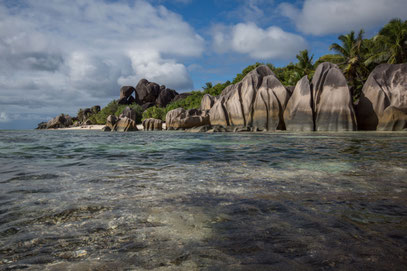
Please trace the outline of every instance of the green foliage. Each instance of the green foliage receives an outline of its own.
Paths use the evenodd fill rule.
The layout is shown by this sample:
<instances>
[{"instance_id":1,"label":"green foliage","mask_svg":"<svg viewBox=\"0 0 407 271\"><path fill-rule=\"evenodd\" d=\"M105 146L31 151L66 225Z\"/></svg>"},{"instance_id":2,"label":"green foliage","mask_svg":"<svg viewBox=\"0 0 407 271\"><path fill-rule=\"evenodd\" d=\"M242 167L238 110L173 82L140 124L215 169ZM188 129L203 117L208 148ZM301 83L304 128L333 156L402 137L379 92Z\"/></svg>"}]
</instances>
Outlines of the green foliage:
<instances>
[{"instance_id":1,"label":"green foliage","mask_svg":"<svg viewBox=\"0 0 407 271\"><path fill-rule=\"evenodd\" d=\"M160 119L164 121L167 113L168 112L166 108L162 108L155 106L153 106L144 111L142 115L142 120L144 120L150 118Z\"/></svg>"},{"instance_id":2,"label":"green foliage","mask_svg":"<svg viewBox=\"0 0 407 271\"><path fill-rule=\"evenodd\" d=\"M378 64L381 63L385 63L394 64L407 62L407 21L403 21L400 19L393 19L380 30L378 35L373 38L370 43L370 47L369 56L364 64L369 65L372 63Z\"/></svg>"},{"instance_id":3,"label":"green foliage","mask_svg":"<svg viewBox=\"0 0 407 271\"><path fill-rule=\"evenodd\" d=\"M256 68L264 64L257 62L253 65L251 65L245 68L242 72L242 73L237 74L235 78L233 79L232 84L235 84L239 82L250 72Z\"/></svg>"},{"instance_id":4,"label":"green foliage","mask_svg":"<svg viewBox=\"0 0 407 271\"><path fill-rule=\"evenodd\" d=\"M203 87L203 93L205 94L209 94L213 96L217 96L221 94L221 93L225 88L231 84L231 83L229 80L224 83L219 83L214 86L213 87L212 83L206 83L206 87ZM211 87L208 87L209 86Z\"/></svg>"},{"instance_id":5,"label":"green foliage","mask_svg":"<svg viewBox=\"0 0 407 271\"><path fill-rule=\"evenodd\" d=\"M142 109L140 105L134 103L134 104L130 105L119 105L117 101L113 100L96 114L90 116L89 119L93 122L91 123L99 124L101 125L106 124L106 120L109 115L114 115L119 116L127 106L131 108L136 111L136 123L141 123L142 113Z\"/></svg>"}]
</instances>

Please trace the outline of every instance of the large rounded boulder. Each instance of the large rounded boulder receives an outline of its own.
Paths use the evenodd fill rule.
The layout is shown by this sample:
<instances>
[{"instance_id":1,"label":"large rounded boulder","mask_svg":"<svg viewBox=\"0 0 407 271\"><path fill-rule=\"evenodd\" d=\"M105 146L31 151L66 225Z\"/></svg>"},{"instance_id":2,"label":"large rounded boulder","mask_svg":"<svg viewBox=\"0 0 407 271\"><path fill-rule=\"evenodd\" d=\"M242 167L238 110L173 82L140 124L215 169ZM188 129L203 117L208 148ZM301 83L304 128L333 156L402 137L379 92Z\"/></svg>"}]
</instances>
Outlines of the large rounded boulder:
<instances>
[{"instance_id":1,"label":"large rounded boulder","mask_svg":"<svg viewBox=\"0 0 407 271\"><path fill-rule=\"evenodd\" d=\"M178 108L168 112L166 116L166 126L168 130L181 129L187 129L200 126L209 125L209 115L204 111L199 110L195 109L186 110L182 108Z\"/></svg>"},{"instance_id":2,"label":"large rounded boulder","mask_svg":"<svg viewBox=\"0 0 407 271\"><path fill-rule=\"evenodd\" d=\"M324 62L318 66L312 80L312 92L315 127L316 131L352 131L357 129L356 118L353 106L351 94L345 78L343 74L337 65L328 62Z\"/></svg>"},{"instance_id":3,"label":"large rounded boulder","mask_svg":"<svg viewBox=\"0 0 407 271\"><path fill-rule=\"evenodd\" d=\"M137 102L141 105L148 103L155 103L155 102L158 97L160 93L161 89L159 85L153 82L149 82L149 81L145 79L141 79L137 85L136 88L136 98Z\"/></svg>"},{"instance_id":4,"label":"large rounded boulder","mask_svg":"<svg viewBox=\"0 0 407 271\"><path fill-rule=\"evenodd\" d=\"M306 75L300 81L298 81L292 93L292 95L288 102L287 106L284 112L284 119L286 130L291 131L314 131L315 127L314 126L312 104L311 86Z\"/></svg>"},{"instance_id":5,"label":"large rounded boulder","mask_svg":"<svg viewBox=\"0 0 407 271\"><path fill-rule=\"evenodd\" d=\"M280 83L268 66L262 65L247 74L241 81L236 84L226 87L222 92L220 96L211 108L209 112L211 125L216 125L238 127L244 127L262 130L273 131L277 129L284 129L283 113L289 97L289 93L285 87Z\"/></svg>"},{"instance_id":6,"label":"large rounded boulder","mask_svg":"<svg viewBox=\"0 0 407 271\"><path fill-rule=\"evenodd\" d=\"M155 102L157 106L162 107L166 107L178 94L176 91L171 89L165 88L165 86L161 86L160 91L160 92Z\"/></svg>"},{"instance_id":7,"label":"large rounded boulder","mask_svg":"<svg viewBox=\"0 0 407 271\"><path fill-rule=\"evenodd\" d=\"M374 130L378 129L383 130L388 130L401 129L402 125L397 124L395 126L391 124L396 122L401 123L405 118L404 113L407 106L407 63L402 64L382 64L376 67L369 76L363 87L360 99L357 108L357 119L360 130ZM385 112L389 105L393 107ZM380 129L378 126L380 122ZM390 123L388 125L384 123Z\"/></svg>"},{"instance_id":8,"label":"large rounded boulder","mask_svg":"<svg viewBox=\"0 0 407 271\"><path fill-rule=\"evenodd\" d=\"M161 131L163 126L163 121L160 119L149 118L144 120L143 119L143 123L142 121L144 131L157 131L157 130Z\"/></svg>"},{"instance_id":9,"label":"large rounded boulder","mask_svg":"<svg viewBox=\"0 0 407 271\"><path fill-rule=\"evenodd\" d=\"M255 130L268 131L285 130L285 125L283 115L285 109L288 101L290 97L290 94L287 90L281 83L274 75L269 75L265 77L264 76L262 84L258 90L256 94L255 100L253 104L253 112L251 115L252 119L249 119L249 123L251 123Z\"/></svg>"}]
</instances>

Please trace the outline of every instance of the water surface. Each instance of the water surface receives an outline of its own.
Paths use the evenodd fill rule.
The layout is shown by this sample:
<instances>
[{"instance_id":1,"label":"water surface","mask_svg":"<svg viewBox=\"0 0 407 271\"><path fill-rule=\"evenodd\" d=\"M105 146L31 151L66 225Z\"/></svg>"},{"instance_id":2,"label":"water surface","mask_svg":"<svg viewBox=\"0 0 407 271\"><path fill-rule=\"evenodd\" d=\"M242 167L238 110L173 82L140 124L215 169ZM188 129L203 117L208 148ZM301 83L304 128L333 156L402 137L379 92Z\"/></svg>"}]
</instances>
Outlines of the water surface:
<instances>
[{"instance_id":1,"label":"water surface","mask_svg":"<svg viewBox=\"0 0 407 271\"><path fill-rule=\"evenodd\" d=\"M39 270L295 270L404 270L407 263L407 133L355 133L195 134L179 132L104 133L97 131L0 131L0 270L22 269Z\"/></svg>"}]
</instances>

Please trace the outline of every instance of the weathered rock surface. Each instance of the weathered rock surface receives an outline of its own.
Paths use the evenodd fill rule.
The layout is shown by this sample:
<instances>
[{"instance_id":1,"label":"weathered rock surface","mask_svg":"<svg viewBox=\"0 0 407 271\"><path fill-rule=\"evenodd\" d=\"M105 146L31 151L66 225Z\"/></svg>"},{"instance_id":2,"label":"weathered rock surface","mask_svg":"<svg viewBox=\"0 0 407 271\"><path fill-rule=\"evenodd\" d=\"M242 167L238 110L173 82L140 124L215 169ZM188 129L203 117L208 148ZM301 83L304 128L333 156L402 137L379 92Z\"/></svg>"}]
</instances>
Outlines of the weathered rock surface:
<instances>
[{"instance_id":1,"label":"weathered rock surface","mask_svg":"<svg viewBox=\"0 0 407 271\"><path fill-rule=\"evenodd\" d=\"M286 130L291 131L314 131L314 126L312 104L312 100L311 89L309 81L306 75L301 80L297 82L295 89L293 91L292 95L287 104L286 108L284 112L284 119Z\"/></svg>"},{"instance_id":2,"label":"weathered rock surface","mask_svg":"<svg viewBox=\"0 0 407 271\"><path fill-rule=\"evenodd\" d=\"M134 121L136 121L137 116L136 111L129 107L127 107L123 110L122 114L118 117L121 118L122 118L126 117L132 119Z\"/></svg>"},{"instance_id":3,"label":"weathered rock surface","mask_svg":"<svg viewBox=\"0 0 407 271\"><path fill-rule=\"evenodd\" d=\"M256 127L256 129L266 130L270 131L278 129L284 129L284 124L283 113L290 95L289 91L280 83L268 66L263 65L248 73L239 83L226 87L218 99L211 108L209 112L211 125L243 127Z\"/></svg>"},{"instance_id":4,"label":"weathered rock surface","mask_svg":"<svg viewBox=\"0 0 407 271\"><path fill-rule=\"evenodd\" d=\"M214 104L216 98L212 96L209 94L205 94L202 99L200 109L203 110L210 110Z\"/></svg>"},{"instance_id":5,"label":"weathered rock surface","mask_svg":"<svg viewBox=\"0 0 407 271\"><path fill-rule=\"evenodd\" d=\"M249 120L253 123L248 127L252 127L256 130L266 131L285 130L285 125L283 115L288 101L290 97L290 94L287 90L274 75L269 75L264 77L261 85L256 94L256 97L253 106L252 120Z\"/></svg>"},{"instance_id":6,"label":"weathered rock surface","mask_svg":"<svg viewBox=\"0 0 407 271\"><path fill-rule=\"evenodd\" d=\"M69 115L66 115L62 114L48 121L47 124L46 128L49 129L64 128L68 127L73 124L72 119Z\"/></svg>"},{"instance_id":7,"label":"weathered rock surface","mask_svg":"<svg viewBox=\"0 0 407 271\"><path fill-rule=\"evenodd\" d=\"M106 126L103 126L101 130L103 131L107 131L105 132L110 131L111 131L111 128L109 126L105 125Z\"/></svg>"},{"instance_id":8,"label":"weathered rock surface","mask_svg":"<svg viewBox=\"0 0 407 271\"><path fill-rule=\"evenodd\" d=\"M405 108L397 108L393 106L388 106L383 112L379 119L377 129L379 131L406 131L407 129L407 107Z\"/></svg>"},{"instance_id":9,"label":"weathered rock surface","mask_svg":"<svg viewBox=\"0 0 407 271\"><path fill-rule=\"evenodd\" d=\"M374 130L378 129L379 119L384 118L379 129L390 129L392 125L388 126L382 124L385 121L389 121L390 116L394 117L399 116L403 118L403 115L399 113L393 113L399 110L403 111L403 108L407 108L407 63L402 64L382 64L376 67L369 76L363 87L360 99L357 108L357 117L358 125L360 130ZM395 107L385 114L387 115L383 117L385 109L390 106Z\"/></svg>"},{"instance_id":10,"label":"weathered rock surface","mask_svg":"<svg viewBox=\"0 0 407 271\"><path fill-rule=\"evenodd\" d=\"M138 131L138 129L135 121L127 117L122 117L124 118L119 118L113 128L112 131L124 132L131 131Z\"/></svg>"},{"instance_id":11,"label":"weathered rock surface","mask_svg":"<svg viewBox=\"0 0 407 271\"><path fill-rule=\"evenodd\" d=\"M312 80L312 87L314 118L315 127L316 131L352 131L357 129L356 118L353 106L351 94L348 87L347 82L343 74L337 65L325 62L318 66Z\"/></svg>"},{"instance_id":12,"label":"weathered rock surface","mask_svg":"<svg viewBox=\"0 0 407 271\"><path fill-rule=\"evenodd\" d=\"M137 85L136 88L136 97L140 105L151 102L151 103L155 103L155 102L158 97L160 93L160 86L157 84L153 82L149 82L149 81L145 79L141 79Z\"/></svg>"},{"instance_id":13,"label":"weathered rock surface","mask_svg":"<svg viewBox=\"0 0 407 271\"><path fill-rule=\"evenodd\" d=\"M116 123L118 119L115 115L109 115L107 118L106 122L106 126L110 128L110 130L113 130Z\"/></svg>"},{"instance_id":14,"label":"weathered rock surface","mask_svg":"<svg viewBox=\"0 0 407 271\"><path fill-rule=\"evenodd\" d=\"M145 119L142 123L144 131L151 131L158 130L162 130L163 122L163 121L159 119L149 118L147 119Z\"/></svg>"},{"instance_id":15,"label":"weathered rock surface","mask_svg":"<svg viewBox=\"0 0 407 271\"><path fill-rule=\"evenodd\" d=\"M168 130L175 129L187 129L199 126L209 125L209 115L204 111L194 109L186 110L182 108L178 108L168 112L166 116L166 126Z\"/></svg>"},{"instance_id":16,"label":"weathered rock surface","mask_svg":"<svg viewBox=\"0 0 407 271\"><path fill-rule=\"evenodd\" d=\"M157 106L162 107L166 107L175 97L175 96L179 94L174 90L165 88L165 86L161 86L159 95L158 96L155 102Z\"/></svg>"}]
</instances>

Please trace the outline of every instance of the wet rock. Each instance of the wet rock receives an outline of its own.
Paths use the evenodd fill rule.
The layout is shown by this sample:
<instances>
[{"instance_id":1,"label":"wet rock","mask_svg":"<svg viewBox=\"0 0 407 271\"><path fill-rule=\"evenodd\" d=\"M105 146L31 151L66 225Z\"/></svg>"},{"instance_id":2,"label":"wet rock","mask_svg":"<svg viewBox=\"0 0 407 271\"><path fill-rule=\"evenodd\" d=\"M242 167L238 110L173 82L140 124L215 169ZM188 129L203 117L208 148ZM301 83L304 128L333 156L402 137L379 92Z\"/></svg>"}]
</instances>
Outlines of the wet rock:
<instances>
[{"instance_id":1,"label":"wet rock","mask_svg":"<svg viewBox=\"0 0 407 271\"><path fill-rule=\"evenodd\" d=\"M178 108L168 112L166 116L166 123L167 129L186 129L205 125L209 125L209 115L205 112L198 110L194 109L186 110L182 108Z\"/></svg>"},{"instance_id":2,"label":"wet rock","mask_svg":"<svg viewBox=\"0 0 407 271\"><path fill-rule=\"evenodd\" d=\"M377 129L379 131L403 131L407 130L407 107L405 108L397 108L393 106L388 106L383 112L379 119Z\"/></svg>"},{"instance_id":3,"label":"wet rock","mask_svg":"<svg viewBox=\"0 0 407 271\"><path fill-rule=\"evenodd\" d=\"M109 115L107 118L106 122L106 126L110 128L112 130L113 130L115 125L118 120L118 118L114 115Z\"/></svg>"},{"instance_id":4,"label":"wet rock","mask_svg":"<svg viewBox=\"0 0 407 271\"><path fill-rule=\"evenodd\" d=\"M358 126L360 130L376 130L378 127L379 121L383 116L385 109L390 106L394 107L394 109L390 109L385 115L386 122L391 114L394 117L399 116L403 118L403 115L399 113L390 113L397 109L402 109L407 107L407 63L403 64L382 64L376 67L369 76L363 87L360 99L357 108L357 116ZM385 127L382 122L380 129L385 129ZM388 126L389 130L392 125Z\"/></svg>"},{"instance_id":5,"label":"wet rock","mask_svg":"<svg viewBox=\"0 0 407 271\"><path fill-rule=\"evenodd\" d=\"M101 130L104 131L111 131L111 128L109 126L105 125L106 126L103 126Z\"/></svg>"},{"instance_id":6,"label":"wet rock","mask_svg":"<svg viewBox=\"0 0 407 271\"><path fill-rule=\"evenodd\" d=\"M138 131L135 121L127 117L122 117L124 118L119 118L112 130L113 131L123 132L132 131Z\"/></svg>"},{"instance_id":7,"label":"wet rock","mask_svg":"<svg viewBox=\"0 0 407 271\"><path fill-rule=\"evenodd\" d=\"M325 62L318 66L312 80L312 88L315 129L317 131L352 131L357 129L355 113L353 107L352 98L345 77L337 65Z\"/></svg>"},{"instance_id":8,"label":"wet rock","mask_svg":"<svg viewBox=\"0 0 407 271\"><path fill-rule=\"evenodd\" d=\"M160 93L160 86L157 84L153 82L149 82L149 81L145 79L141 79L137 85L135 89L136 91L136 98L137 102L141 105L148 103L154 103L154 104Z\"/></svg>"},{"instance_id":9,"label":"wet rock","mask_svg":"<svg viewBox=\"0 0 407 271\"><path fill-rule=\"evenodd\" d=\"M287 104L286 108L284 112L284 119L286 130L291 131L313 131L314 129L312 103L311 88L307 76L304 76L297 84L293 91L292 95Z\"/></svg>"},{"instance_id":10,"label":"wet rock","mask_svg":"<svg viewBox=\"0 0 407 271\"><path fill-rule=\"evenodd\" d=\"M146 119L142 122L144 131L150 131L159 130L162 131L163 121L159 119L149 118L150 119Z\"/></svg>"},{"instance_id":11,"label":"wet rock","mask_svg":"<svg viewBox=\"0 0 407 271\"><path fill-rule=\"evenodd\" d=\"M214 104L215 100L215 98L209 94L205 94L202 99L201 102L201 107L200 105L201 110L210 110Z\"/></svg>"},{"instance_id":12,"label":"wet rock","mask_svg":"<svg viewBox=\"0 0 407 271\"><path fill-rule=\"evenodd\" d=\"M49 129L64 128L68 127L73 124L72 119L69 115L66 115L62 114L47 122L47 124L46 128Z\"/></svg>"},{"instance_id":13,"label":"wet rock","mask_svg":"<svg viewBox=\"0 0 407 271\"><path fill-rule=\"evenodd\" d=\"M175 96L179 94L174 90L165 88L165 86L161 86L159 95L155 102L157 106L162 107L164 107L168 105L175 97Z\"/></svg>"},{"instance_id":14,"label":"wet rock","mask_svg":"<svg viewBox=\"0 0 407 271\"><path fill-rule=\"evenodd\" d=\"M200 133L206 132L212 129L212 126L208 125L203 125L205 126L201 126L192 128L186 130L187 132Z\"/></svg>"}]
</instances>

